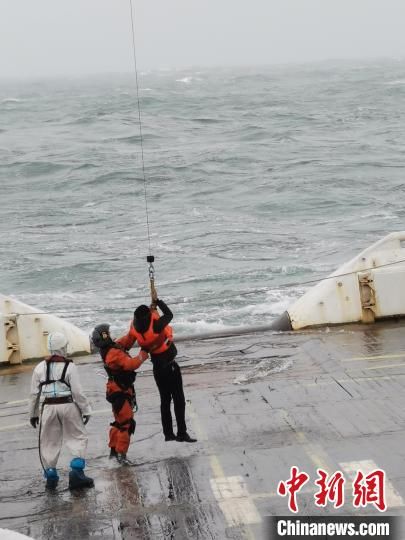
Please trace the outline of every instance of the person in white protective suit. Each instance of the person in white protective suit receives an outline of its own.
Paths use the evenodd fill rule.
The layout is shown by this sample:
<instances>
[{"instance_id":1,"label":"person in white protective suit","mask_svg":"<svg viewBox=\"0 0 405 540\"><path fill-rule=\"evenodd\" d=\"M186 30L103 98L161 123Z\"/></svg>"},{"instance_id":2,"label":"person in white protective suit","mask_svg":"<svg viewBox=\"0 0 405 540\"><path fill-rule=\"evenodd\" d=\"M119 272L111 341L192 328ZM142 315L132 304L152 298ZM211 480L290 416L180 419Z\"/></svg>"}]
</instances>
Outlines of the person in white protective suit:
<instances>
[{"instance_id":1,"label":"person in white protective suit","mask_svg":"<svg viewBox=\"0 0 405 540\"><path fill-rule=\"evenodd\" d=\"M82 390L77 369L72 360L67 358L68 339L62 333L56 332L50 334L48 338L48 348L51 355L36 366L32 376L30 396L30 423L34 429L39 423L39 453L48 489L55 489L58 483L59 477L56 468L63 440L72 455L72 459L70 463L71 469L69 473L69 488L73 489L94 486L94 480L84 475L85 461L85 455L88 440L85 425L90 418L91 412L90 405Z\"/></svg>"}]
</instances>

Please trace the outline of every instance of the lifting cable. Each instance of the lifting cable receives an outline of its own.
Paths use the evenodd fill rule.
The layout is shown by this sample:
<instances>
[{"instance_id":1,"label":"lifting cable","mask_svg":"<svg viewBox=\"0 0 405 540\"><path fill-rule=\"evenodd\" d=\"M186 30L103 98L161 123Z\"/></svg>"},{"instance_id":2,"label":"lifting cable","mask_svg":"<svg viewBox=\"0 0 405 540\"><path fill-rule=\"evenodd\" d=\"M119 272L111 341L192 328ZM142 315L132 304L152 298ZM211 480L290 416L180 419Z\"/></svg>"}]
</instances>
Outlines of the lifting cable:
<instances>
[{"instance_id":1,"label":"lifting cable","mask_svg":"<svg viewBox=\"0 0 405 540\"><path fill-rule=\"evenodd\" d=\"M143 136L141 112L139 93L139 88L137 64L136 53L135 27L134 20L134 12L132 2L132 0L129 0L129 4L131 17L132 45L133 57L133 66L136 84L136 90L138 117L140 138L141 152L142 170L144 189L145 210L148 242L148 250L147 261L149 265L149 272L150 288L152 303L153 304L157 297L154 281L154 257L151 253L151 246L150 229L147 194L147 186L145 170Z\"/></svg>"}]
</instances>

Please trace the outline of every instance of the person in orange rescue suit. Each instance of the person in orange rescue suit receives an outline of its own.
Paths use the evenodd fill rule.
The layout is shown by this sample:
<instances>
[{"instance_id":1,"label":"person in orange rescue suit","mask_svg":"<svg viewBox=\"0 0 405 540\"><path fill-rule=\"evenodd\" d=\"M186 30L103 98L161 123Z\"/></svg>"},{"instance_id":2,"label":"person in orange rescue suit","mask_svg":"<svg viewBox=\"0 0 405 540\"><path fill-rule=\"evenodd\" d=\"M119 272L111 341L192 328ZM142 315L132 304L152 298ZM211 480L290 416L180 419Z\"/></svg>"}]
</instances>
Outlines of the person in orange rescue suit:
<instances>
[{"instance_id":1,"label":"person in orange rescue suit","mask_svg":"<svg viewBox=\"0 0 405 540\"><path fill-rule=\"evenodd\" d=\"M138 356L132 357L127 353L122 338L114 341L111 337L108 323L96 326L92 334L92 341L99 350L108 378L106 389L106 399L111 403L115 421L111 425L109 436L110 458L116 458L122 464L130 464L126 456L130 443L130 437L134 434L136 425L134 418L134 407L136 407L136 398L134 384L136 376L135 370L139 368L148 357L148 353L141 350Z\"/></svg>"},{"instance_id":2,"label":"person in orange rescue suit","mask_svg":"<svg viewBox=\"0 0 405 540\"><path fill-rule=\"evenodd\" d=\"M181 371L179 366L175 360L177 350L173 340L173 331L169 324L173 317L173 313L163 301L156 298L155 303L162 313L161 317L156 308L152 306L141 305L136 308L130 327L129 333L120 340L121 344L128 350L137 342L141 349L149 352L152 360L154 377L159 390L161 402L161 419L165 441L196 442L187 432L185 417L185 401ZM171 412L171 402L173 398L177 427L177 437L174 433Z\"/></svg>"}]
</instances>

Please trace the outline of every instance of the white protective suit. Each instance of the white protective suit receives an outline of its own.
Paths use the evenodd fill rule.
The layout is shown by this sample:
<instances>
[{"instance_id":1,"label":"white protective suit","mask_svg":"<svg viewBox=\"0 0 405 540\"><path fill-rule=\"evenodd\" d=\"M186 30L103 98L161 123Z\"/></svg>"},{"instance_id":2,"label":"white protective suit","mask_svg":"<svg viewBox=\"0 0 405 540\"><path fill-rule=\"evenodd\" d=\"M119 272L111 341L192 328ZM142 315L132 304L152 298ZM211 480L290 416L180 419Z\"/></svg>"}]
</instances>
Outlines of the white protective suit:
<instances>
[{"instance_id":1,"label":"white protective suit","mask_svg":"<svg viewBox=\"0 0 405 540\"><path fill-rule=\"evenodd\" d=\"M84 458L87 447L88 439L82 416L91 416L91 407L81 388L78 371L73 362L69 363L65 376L66 384L59 382L43 385L41 391L41 382L46 381L47 361L44 360L37 365L32 376L30 396L30 418L40 417L40 448L44 469L55 468L60 454L63 440L74 458ZM50 362L49 379L56 381L61 378L65 366L65 362ZM42 404L46 398L67 398L71 396L73 402L69 403L49 404Z\"/></svg>"}]
</instances>

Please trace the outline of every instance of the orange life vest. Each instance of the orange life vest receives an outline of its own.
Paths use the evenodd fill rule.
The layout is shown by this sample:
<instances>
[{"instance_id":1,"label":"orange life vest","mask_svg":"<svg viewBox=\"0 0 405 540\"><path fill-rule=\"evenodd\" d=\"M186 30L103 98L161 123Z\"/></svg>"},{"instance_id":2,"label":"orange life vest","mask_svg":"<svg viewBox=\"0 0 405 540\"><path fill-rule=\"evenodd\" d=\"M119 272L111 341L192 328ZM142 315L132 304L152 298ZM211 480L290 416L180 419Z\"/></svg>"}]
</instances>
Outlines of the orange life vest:
<instances>
[{"instance_id":1,"label":"orange life vest","mask_svg":"<svg viewBox=\"0 0 405 540\"><path fill-rule=\"evenodd\" d=\"M139 346L144 349L153 354L159 354L168 350L173 340L173 329L168 325L158 334L154 332L153 325L155 321L159 320L159 316L155 311L151 311L151 320L148 329L143 333L138 332L135 328L133 322L131 324L130 331L130 335L135 338Z\"/></svg>"}]
</instances>

